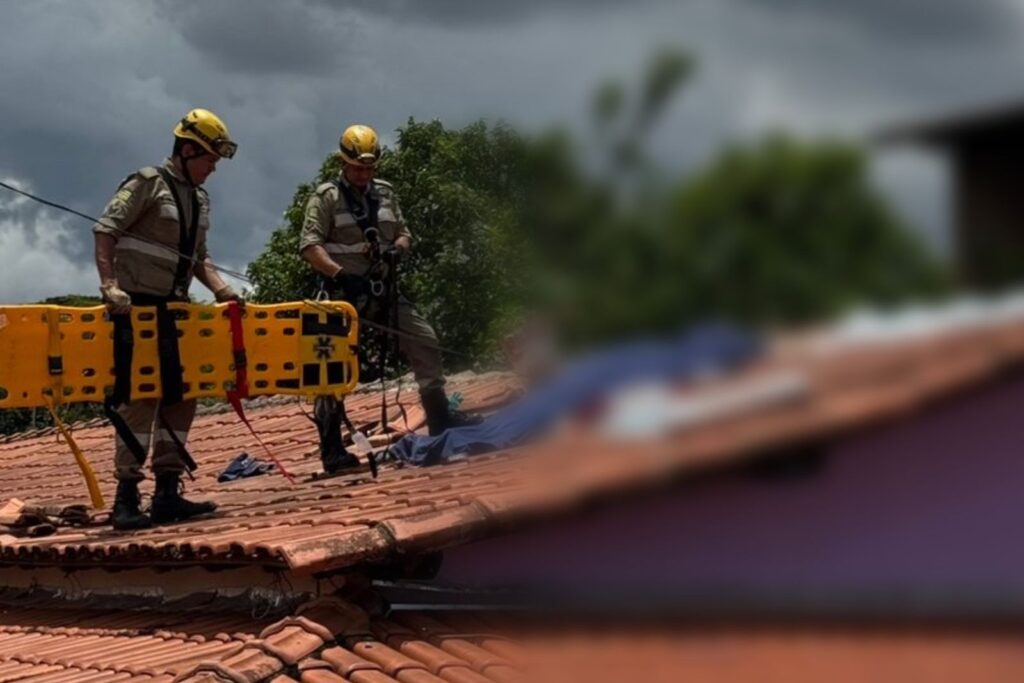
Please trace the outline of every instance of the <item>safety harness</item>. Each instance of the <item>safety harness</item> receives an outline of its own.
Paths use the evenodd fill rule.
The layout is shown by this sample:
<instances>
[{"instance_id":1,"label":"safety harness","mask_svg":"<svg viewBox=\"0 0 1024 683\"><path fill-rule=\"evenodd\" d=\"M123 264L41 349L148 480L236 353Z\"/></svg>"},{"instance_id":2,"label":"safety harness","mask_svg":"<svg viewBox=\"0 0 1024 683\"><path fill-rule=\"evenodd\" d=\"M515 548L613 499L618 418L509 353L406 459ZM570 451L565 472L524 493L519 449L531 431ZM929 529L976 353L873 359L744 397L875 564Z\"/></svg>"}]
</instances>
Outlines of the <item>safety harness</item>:
<instances>
[{"instance_id":1,"label":"safety harness","mask_svg":"<svg viewBox=\"0 0 1024 683\"><path fill-rule=\"evenodd\" d=\"M386 262L381 246L379 224L380 194L372 180L364 194L365 202L360 200L348 184L337 178L333 182L344 199L347 209L361 230L365 241L369 246L369 257L371 264L365 276L370 296L378 301L378 322L393 329L397 327L397 264L392 261ZM381 418L382 429L389 431L387 396L384 384L389 356L394 354L391 346L397 342L385 334L377 334L376 343L378 352L377 375L382 385ZM356 430L349 420L343 399L339 399L339 409L348 429L354 434ZM369 302L351 301L361 316L369 306ZM370 457L371 470L376 477L376 460L371 452ZM403 418L408 422L404 406L398 401ZM369 332L364 327L360 335ZM370 345L359 343L364 348Z\"/></svg>"},{"instance_id":2,"label":"safety harness","mask_svg":"<svg viewBox=\"0 0 1024 683\"><path fill-rule=\"evenodd\" d=\"M190 453L166 420L162 410L163 406L176 404L182 401L184 392L176 322L173 313L166 307L170 301L187 301L187 286L198 234L199 203L197 193L193 188L189 193L190 207L190 220L186 220L184 205L169 170L158 167L158 172L171 193L177 210L179 227L178 257L171 292L164 296L128 292L133 305L156 307L156 316L158 357L162 392L156 413L161 427L174 444L190 477L197 466ZM115 378L114 390L103 403L104 412L119 437L136 459L140 466L145 463L147 453L116 408L131 400L131 375L134 344L134 335L130 313L110 316L115 328L113 341Z\"/></svg>"},{"instance_id":3,"label":"safety harness","mask_svg":"<svg viewBox=\"0 0 1024 683\"><path fill-rule=\"evenodd\" d=\"M334 179L334 183L344 198L348 212L352 215L363 234L364 240L369 246L370 267L365 276L369 284L369 293L376 298L382 298L386 293L383 262L380 244L379 222L380 196L375 184L371 181L364 195L365 203L358 198L350 186L339 179Z\"/></svg>"}]
</instances>

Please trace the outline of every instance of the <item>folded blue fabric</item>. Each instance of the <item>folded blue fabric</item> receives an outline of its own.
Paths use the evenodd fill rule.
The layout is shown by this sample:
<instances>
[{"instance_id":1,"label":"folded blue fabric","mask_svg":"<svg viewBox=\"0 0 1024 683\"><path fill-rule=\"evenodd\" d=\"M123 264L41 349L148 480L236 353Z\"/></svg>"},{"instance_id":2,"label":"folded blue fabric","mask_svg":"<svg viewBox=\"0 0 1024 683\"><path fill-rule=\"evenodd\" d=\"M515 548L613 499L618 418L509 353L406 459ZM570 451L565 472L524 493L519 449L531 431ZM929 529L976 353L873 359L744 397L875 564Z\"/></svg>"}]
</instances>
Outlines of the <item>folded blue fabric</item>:
<instances>
[{"instance_id":1,"label":"folded blue fabric","mask_svg":"<svg viewBox=\"0 0 1024 683\"><path fill-rule=\"evenodd\" d=\"M552 381L527 395L512 405L495 413L479 424L449 430L435 437L409 434L391 447L390 454L407 463L421 466L442 463L456 457L485 453L521 445L539 436L565 416L573 414L585 405L614 391L640 382L660 380L678 382L712 372L723 371L756 356L762 346L756 336L734 326L708 323L693 327L673 338L622 343L583 357L572 363Z\"/></svg>"},{"instance_id":2,"label":"folded blue fabric","mask_svg":"<svg viewBox=\"0 0 1024 683\"><path fill-rule=\"evenodd\" d=\"M217 480L220 483L261 475L267 473L274 467L273 463L268 463L252 457L247 453L243 452L231 461L224 471L219 474Z\"/></svg>"}]
</instances>

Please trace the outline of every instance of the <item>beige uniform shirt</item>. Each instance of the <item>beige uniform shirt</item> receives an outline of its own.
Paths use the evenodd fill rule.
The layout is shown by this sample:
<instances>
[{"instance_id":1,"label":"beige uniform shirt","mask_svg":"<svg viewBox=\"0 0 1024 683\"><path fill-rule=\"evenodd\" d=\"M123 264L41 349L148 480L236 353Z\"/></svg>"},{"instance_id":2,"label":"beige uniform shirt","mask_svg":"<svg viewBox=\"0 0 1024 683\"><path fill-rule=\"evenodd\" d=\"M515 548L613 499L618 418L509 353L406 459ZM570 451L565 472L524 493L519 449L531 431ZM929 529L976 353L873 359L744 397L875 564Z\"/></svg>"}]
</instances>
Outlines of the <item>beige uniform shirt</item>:
<instances>
[{"instance_id":1,"label":"beige uniform shirt","mask_svg":"<svg viewBox=\"0 0 1024 683\"><path fill-rule=\"evenodd\" d=\"M172 193L155 167L146 167L127 177L106 207L102 216L93 228L93 232L108 234L116 239L114 268L119 286L126 291L161 296L171 296L179 257L176 253L179 247L180 231L177 208ZM196 188L199 207L195 257L201 260L207 258L206 241L209 226L209 196L203 188ZM190 187L168 158L162 165L172 176L186 216L186 224L192 219L191 210ZM185 295L193 276L193 267L190 263L185 282ZM194 229L192 225L186 225L190 231Z\"/></svg>"},{"instance_id":2,"label":"beige uniform shirt","mask_svg":"<svg viewBox=\"0 0 1024 683\"><path fill-rule=\"evenodd\" d=\"M344 197L333 181L320 185L307 201L299 246L300 252L309 246L322 245L332 259L348 273L359 276L364 276L372 264L369 253L370 247L355 219L349 211ZM385 181L373 180L380 199L378 215L379 241L382 252L390 247L398 237L405 236L411 240L412 236L403 219L393 187ZM365 198L359 190L353 188L354 196L365 203ZM339 182L348 184L343 177Z\"/></svg>"}]
</instances>

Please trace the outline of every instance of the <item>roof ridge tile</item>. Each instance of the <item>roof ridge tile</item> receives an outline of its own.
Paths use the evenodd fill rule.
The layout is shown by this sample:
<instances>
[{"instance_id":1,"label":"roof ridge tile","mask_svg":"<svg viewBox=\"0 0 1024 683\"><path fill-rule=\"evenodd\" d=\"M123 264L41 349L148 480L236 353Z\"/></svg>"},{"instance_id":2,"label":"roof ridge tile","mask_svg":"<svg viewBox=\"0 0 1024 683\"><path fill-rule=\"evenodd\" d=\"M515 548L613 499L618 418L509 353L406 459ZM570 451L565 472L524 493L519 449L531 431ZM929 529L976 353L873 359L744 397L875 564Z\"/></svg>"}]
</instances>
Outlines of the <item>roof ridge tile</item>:
<instances>
[{"instance_id":1,"label":"roof ridge tile","mask_svg":"<svg viewBox=\"0 0 1024 683\"><path fill-rule=\"evenodd\" d=\"M366 611L353 603L334 596L321 596L300 605L295 612L296 616L303 617L323 627L332 636L325 641L332 641L339 637L347 637L355 635L367 635L371 634L370 618Z\"/></svg>"},{"instance_id":2,"label":"roof ridge tile","mask_svg":"<svg viewBox=\"0 0 1024 683\"><path fill-rule=\"evenodd\" d=\"M273 654L266 650L261 641L255 640L248 643L239 651L219 661L207 660L199 663L174 678L175 683L200 683L200 681L216 681L216 678L200 678L204 674L217 674L222 680L232 683L259 683L279 673L285 668L285 664Z\"/></svg>"},{"instance_id":3,"label":"roof ridge tile","mask_svg":"<svg viewBox=\"0 0 1024 683\"><path fill-rule=\"evenodd\" d=\"M387 675L395 677L400 673L413 670L429 671L427 665L375 639L368 639L352 642L349 647L351 652L367 660L379 664Z\"/></svg>"},{"instance_id":4,"label":"roof ridge tile","mask_svg":"<svg viewBox=\"0 0 1024 683\"><path fill-rule=\"evenodd\" d=\"M287 665L293 665L322 647L327 643L334 642L334 636L328 629L304 617L289 616L268 627L261 633L259 646L265 651L279 659Z\"/></svg>"},{"instance_id":5,"label":"roof ridge tile","mask_svg":"<svg viewBox=\"0 0 1024 683\"><path fill-rule=\"evenodd\" d=\"M383 673L383 667L377 662L370 661L343 647L337 646L323 650L320 654L321 659L332 665L337 673L346 678L350 678L352 673L360 671L377 671Z\"/></svg>"}]
</instances>

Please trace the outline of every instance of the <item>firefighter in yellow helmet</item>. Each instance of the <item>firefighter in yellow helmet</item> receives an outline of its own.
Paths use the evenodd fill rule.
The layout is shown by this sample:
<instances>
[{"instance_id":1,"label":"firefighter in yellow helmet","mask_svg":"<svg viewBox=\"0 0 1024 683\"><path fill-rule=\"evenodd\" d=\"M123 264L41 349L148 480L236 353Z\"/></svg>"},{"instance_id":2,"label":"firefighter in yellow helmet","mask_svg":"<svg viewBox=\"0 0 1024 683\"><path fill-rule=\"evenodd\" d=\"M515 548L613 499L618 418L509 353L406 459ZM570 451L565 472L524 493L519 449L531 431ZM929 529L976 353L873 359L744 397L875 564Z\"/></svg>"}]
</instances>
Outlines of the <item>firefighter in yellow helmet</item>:
<instances>
[{"instance_id":1,"label":"firefighter in yellow helmet","mask_svg":"<svg viewBox=\"0 0 1024 683\"><path fill-rule=\"evenodd\" d=\"M450 427L471 423L476 419L449 409L438 342L434 330L395 286L398 265L411 249L412 235L403 218L395 191L391 184L374 176L382 153L377 133L367 125L352 125L345 130L339 141L342 169L339 177L319 186L307 201L299 248L302 257L321 276L332 298L345 299L354 305L362 318L399 329L398 348L411 364L417 382L430 433L437 434ZM321 438L321 456L325 470L329 473L358 464L354 457L344 451L340 433L341 417L339 404L331 396L317 399L315 411Z\"/></svg>"},{"instance_id":2,"label":"firefighter in yellow helmet","mask_svg":"<svg viewBox=\"0 0 1024 683\"><path fill-rule=\"evenodd\" d=\"M130 340L130 305L163 307L168 302L189 300L188 292L193 276L209 289L220 303L241 298L219 275L207 250L207 233L210 228L209 197L203 185L222 159L233 157L237 149L224 122L209 110L193 109L175 125L172 153L160 166L149 166L132 173L119 186L93 229L95 237L95 259L101 282L101 294L117 330L126 330ZM189 461L184 445L196 408L195 400L175 400L164 384L164 399L131 399L129 382L125 382L109 402L111 420L116 429L115 472L118 484L112 515L113 526L118 529L138 529L213 512L217 506L209 502L192 502L180 496L179 481ZM140 511L138 482L144 478L142 467L151 446L156 488L149 517Z\"/></svg>"}]
</instances>

